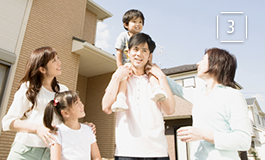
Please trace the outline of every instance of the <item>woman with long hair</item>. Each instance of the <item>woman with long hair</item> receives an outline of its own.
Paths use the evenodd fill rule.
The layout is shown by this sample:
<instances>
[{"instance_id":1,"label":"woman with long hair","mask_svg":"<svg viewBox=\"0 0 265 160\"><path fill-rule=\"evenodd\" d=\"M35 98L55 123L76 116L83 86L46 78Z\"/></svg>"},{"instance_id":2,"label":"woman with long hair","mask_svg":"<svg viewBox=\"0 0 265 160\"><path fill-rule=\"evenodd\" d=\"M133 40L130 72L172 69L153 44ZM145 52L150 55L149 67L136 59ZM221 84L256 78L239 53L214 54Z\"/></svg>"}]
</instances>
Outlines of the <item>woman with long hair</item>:
<instances>
[{"instance_id":1,"label":"woman with long hair","mask_svg":"<svg viewBox=\"0 0 265 160\"><path fill-rule=\"evenodd\" d=\"M61 63L57 55L57 53L54 48L48 47L42 47L33 51L28 61L24 77L22 78L20 86L18 90L15 94L14 99L10 108L8 112L4 117L2 121L4 131L10 130L18 132L17 133L12 146L11 150L7 159L10 160L14 160L25 159L29 160L46 159L48 160L50 158L48 144L55 138L51 135L51 131L43 125L43 120L44 110L48 102L53 99L56 93L68 90L66 86L58 83L55 77L61 75ZM59 124L59 119L54 121L54 125Z\"/></svg>"}]
</instances>

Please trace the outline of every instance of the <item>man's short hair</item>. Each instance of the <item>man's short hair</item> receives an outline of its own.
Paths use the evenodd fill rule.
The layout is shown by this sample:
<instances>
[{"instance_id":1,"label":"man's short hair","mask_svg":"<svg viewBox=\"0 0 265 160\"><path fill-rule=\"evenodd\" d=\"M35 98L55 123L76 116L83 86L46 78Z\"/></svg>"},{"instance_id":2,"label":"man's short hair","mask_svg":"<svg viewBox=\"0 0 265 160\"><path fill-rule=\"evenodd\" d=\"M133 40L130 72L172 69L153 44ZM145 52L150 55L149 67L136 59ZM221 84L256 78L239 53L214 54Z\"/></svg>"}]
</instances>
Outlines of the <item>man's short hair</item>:
<instances>
[{"instance_id":1,"label":"man's short hair","mask_svg":"<svg viewBox=\"0 0 265 160\"><path fill-rule=\"evenodd\" d=\"M144 33L138 33L134 35L130 38L128 46L129 50L133 47L146 42L148 46L150 53L154 53L153 52L156 46L154 41L152 40L150 36Z\"/></svg>"}]
</instances>

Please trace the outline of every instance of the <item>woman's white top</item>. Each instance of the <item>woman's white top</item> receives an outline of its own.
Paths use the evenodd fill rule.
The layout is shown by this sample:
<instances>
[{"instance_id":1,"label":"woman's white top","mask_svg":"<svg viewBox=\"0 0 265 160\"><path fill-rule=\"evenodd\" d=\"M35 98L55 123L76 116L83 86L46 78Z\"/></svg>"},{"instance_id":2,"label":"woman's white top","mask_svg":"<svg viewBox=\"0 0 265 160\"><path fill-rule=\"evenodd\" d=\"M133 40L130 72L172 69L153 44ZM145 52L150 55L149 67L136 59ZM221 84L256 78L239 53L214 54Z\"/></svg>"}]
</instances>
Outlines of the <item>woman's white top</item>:
<instances>
[{"instance_id":1,"label":"woman's white top","mask_svg":"<svg viewBox=\"0 0 265 160\"><path fill-rule=\"evenodd\" d=\"M37 100L37 104L32 111L29 112L26 119L21 119L26 111L31 108L32 104L27 98L26 96L26 92L28 88L28 82L27 84L26 82L21 85L19 89L15 94L14 99L7 114L4 117L2 121L3 130L6 131L10 130L10 125L14 120L19 119L20 119L25 122L42 125L44 126L43 121L44 112L45 108L48 103L49 102L54 99L55 92L52 92L48 90L44 87L42 86L36 100ZM36 134L30 133L17 132L14 142L21 143L27 146L34 147L47 147L43 140ZM60 92L67 91L68 89L65 85L59 84L60 88ZM57 117L56 115L55 118L54 124L59 124L61 123Z\"/></svg>"},{"instance_id":2,"label":"woman's white top","mask_svg":"<svg viewBox=\"0 0 265 160\"><path fill-rule=\"evenodd\" d=\"M250 148L251 138L251 128L250 119L248 116L247 104L245 99L239 90L233 89L233 88L221 85L217 85L211 92L209 95L205 95L206 87L193 89L189 88L183 88L171 79L168 79L168 83L170 83L171 90L177 95L193 103L192 115L193 121L193 127L202 128L200 129L210 130L214 132L214 144L211 143L204 140L194 141L196 142L190 142L191 148L191 160L239 160L238 151L246 151Z\"/></svg>"}]
</instances>

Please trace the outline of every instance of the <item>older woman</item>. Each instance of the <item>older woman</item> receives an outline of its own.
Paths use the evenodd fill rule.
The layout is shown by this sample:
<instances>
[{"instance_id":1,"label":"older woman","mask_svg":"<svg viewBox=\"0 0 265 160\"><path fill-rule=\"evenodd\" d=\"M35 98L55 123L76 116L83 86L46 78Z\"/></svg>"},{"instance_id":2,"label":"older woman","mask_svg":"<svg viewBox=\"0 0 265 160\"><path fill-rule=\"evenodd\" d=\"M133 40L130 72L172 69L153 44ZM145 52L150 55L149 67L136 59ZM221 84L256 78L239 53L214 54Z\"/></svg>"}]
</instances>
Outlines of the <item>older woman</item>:
<instances>
[{"instance_id":1,"label":"older woman","mask_svg":"<svg viewBox=\"0 0 265 160\"><path fill-rule=\"evenodd\" d=\"M247 112L247 106L246 101L242 94L236 89L234 79L236 68L236 58L224 50L217 48L213 48L206 50L202 60L197 64L198 68L198 77L202 79L206 82L206 86L201 89L196 89L192 91L187 91L172 80L168 79L172 90L175 95L183 95L185 99L189 100L192 99L193 107L192 115L193 121L192 127L183 127L178 130L178 138L185 142L191 142L191 159L194 160L239 160L238 151L248 150L251 142L251 132L250 121ZM150 72L157 72L155 65Z\"/></svg>"}]
</instances>

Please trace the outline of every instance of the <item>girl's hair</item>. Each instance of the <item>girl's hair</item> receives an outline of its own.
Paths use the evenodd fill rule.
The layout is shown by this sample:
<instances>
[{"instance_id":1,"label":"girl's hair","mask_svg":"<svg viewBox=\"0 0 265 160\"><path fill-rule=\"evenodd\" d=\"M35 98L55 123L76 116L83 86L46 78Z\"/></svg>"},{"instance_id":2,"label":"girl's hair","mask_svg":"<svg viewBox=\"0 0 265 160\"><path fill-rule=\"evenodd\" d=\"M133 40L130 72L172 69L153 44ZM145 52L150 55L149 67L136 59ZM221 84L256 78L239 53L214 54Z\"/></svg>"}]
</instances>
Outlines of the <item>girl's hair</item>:
<instances>
[{"instance_id":1,"label":"girl's hair","mask_svg":"<svg viewBox=\"0 0 265 160\"><path fill-rule=\"evenodd\" d=\"M36 98L41 88L43 79L44 79L44 76L39 70L40 67L47 69L47 63L57 55L57 53L53 48L49 47L42 47L33 51L27 63L26 68L26 72L24 76L21 80L20 83L28 82L28 89L26 92L26 96L28 100L32 103L32 107L23 114L27 118L26 113L32 110L37 104ZM59 92L60 88L56 79L56 77L54 77L51 86L54 92Z\"/></svg>"},{"instance_id":2,"label":"girl's hair","mask_svg":"<svg viewBox=\"0 0 265 160\"><path fill-rule=\"evenodd\" d=\"M217 48L210 48L212 49L207 49L204 54L208 54L209 68L207 72L206 73L215 77L218 83L223 84L221 85L228 86L233 88L237 88L236 87L234 79L236 71L237 65L236 57L228 52L228 51Z\"/></svg>"},{"instance_id":3,"label":"girl's hair","mask_svg":"<svg viewBox=\"0 0 265 160\"><path fill-rule=\"evenodd\" d=\"M54 131L58 130L53 126L52 127L53 118L53 114L56 113L56 114L63 123L64 121L64 119L61 113L62 110L67 109L70 107L77 101L78 97L77 93L72 91L65 91L56 94L54 100L51 100L47 105L44 112L44 116L43 121L45 126L51 130Z\"/></svg>"},{"instance_id":4,"label":"girl's hair","mask_svg":"<svg viewBox=\"0 0 265 160\"><path fill-rule=\"evenodd\" d=\"M126 23L124 24L128 25L130 20L136 18L140 17L142 20L143 25L144 25L144 21L145 19L143 13L141 11L134 9L130 9L132 10L129 10L124 14L122 19L123 23ZM125 25L124 27L127 31L129 29L125 28Z\"/></svg>"}]
</instances>

